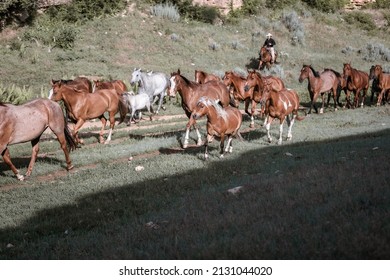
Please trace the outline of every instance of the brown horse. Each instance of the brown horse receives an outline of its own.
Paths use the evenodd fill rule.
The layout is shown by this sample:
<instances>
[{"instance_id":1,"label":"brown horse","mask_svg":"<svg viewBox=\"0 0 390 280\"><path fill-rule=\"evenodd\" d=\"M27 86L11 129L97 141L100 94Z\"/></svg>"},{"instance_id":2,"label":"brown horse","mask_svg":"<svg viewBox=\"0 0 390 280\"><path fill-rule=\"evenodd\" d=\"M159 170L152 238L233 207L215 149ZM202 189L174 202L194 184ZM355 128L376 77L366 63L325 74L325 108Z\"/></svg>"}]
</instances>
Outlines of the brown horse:
<instances>
[{"instance_id":1,"label":"brown horse","mask_svg":"<svg viewBox=\"0 0 390 280\"><path fill-rule=\"evenodd\" d=\"M358 107L360 99L360 94L362 90L363 92L362 99L360 105L362 107L364 106L364 102L367 92L369 85L369 75L365 72L355 69L351 67L350 63L344 63L343 72L344 76L347 80L347 99L348 101L350 92L354 92L354 101L352 105L353 108Z\"/></svg>"},{"instance_id":2,"label":"brown horse","mask_svg":"<svg viewBox=\"0 0 390 280\"><path fill-rule=\"evenodd\" d=\"M91 93L92 91L93 93L93 88L92 83L88 78L84 77L78 77L72 80L63 80L65 79L57 80L52 80L52 83L56 83L60 82L67 85L72 86L79 90Z\"/></svg>"},{"instance_id":3,"label":"brown horse","mask_svg":"<svg viewBox=\"0 0 390 280\"><path fill-rule=\"evenodd\" d=\"M279 146L282 143L283 125L286 118L288 126L287 140L292 140L292 129L295 119L301 120L305 117L298 117L299 101L299 97L296 91L291 89L284 89L277 91L273 89L270 83L267 83L263 94L261 99L261 103L269 103L268 108L269 114L267 118L266 126L268 141L272 143L272 138L270 134L270 126L274 118L280 119L279 137L278 142ZM289 118L291 113L291 119Z\"/></svg>"},{"instance_id":4,"label":"brown horse","mask_svg":"<svg viewBox=\"0 0 390 280\"><path fill-rule=\"evenodd\" d=\"M238 109L234 107L229 106L224 108L219 104L219 100L213 99L207 96L202 96L198 101L192 113L193 120L197 120L203 116L207 115L207 139L205 142L205 160L207 160L209 156L208 153L208 144L216 137L220 137L220 157L222 158L225 152L231 153L233 149L232 142L232 138L237 135L242 139L242 138L239 132L242 122L242 115ZM226 148L224 150L224 145L225 137L228 137L227 142Z\"/></svg>"},{"instance_id":5,"label":"brown horse","mask_svg":"<svg viewBox=\"0 0 390 280\"><path fill-rule=\"evenodd\" d=\"M385 93L390 91L390 74L384 73L383 72L381 65L375 65L370 72L370 79L372 79L376 80L376 85L375 85L378 89L379 91L377 103L376 105L378 106L382 104L382 100L385 96ZM374 86L374 81L372 86L373 88Z\"/></svg>"},{"instance_id":6,"label":"brown horse","mask_svg":"<svg viewBox=\"0 0 390 280\"><path fill-rule=\"evenodd\" d=\"M308 89L311 101L311 105L308 114L310 114L313 106L317 114L318 112L316 104L316 101L320 94L322 98L322 105L320 111L321 115L324 112L325 98L324 92L332 91L333 95L334 105L334 110L337 111L337 100L341 90L340 81L338 77L340 74L335 71L331 69L327 69L320 74L316 71L315 71L311 65L303 65L300 74L299 78L299 82L302 83L306 79L308 79Z\"/></svg>"},{"instance_id":7,"label":"brown horse","mask_svg":"<svg viewBox=\"0 0 390 280\"><path fill-rule=\"evenodd\" d=\"M201 136L198 128L196 122L192 121L190 117L196 105L198 100L203 96L208 96L215 99L219 99L223 107L229 106L230 98L229 93L226 86L222 82L214 81L210 81L204 84L200 84L189 80L181 74L179 69L177 72L171 73L169 93L169 97L175 97L177 92L180 94L182 102L182 108L184 109L185 113L190 120L186 126L186 131L185 138L183 144L183 148L188 147L190 128L191 126L195 129L198 137L197 144L198 146L202 144Z\"/></svg>"},{"instance_id":8,"label":"brown horse","mask_svg":"<svg viewBox=\"0 0 390 280\"><path fill-rule=\"evenodd\" d=\"M103 81L99 80L95 80L94 82L95 86L95 90L106 89L114 89L117 93L118 95L122 95L123 93L128 91L126 84L121 80Z\"/></svg>"},{"instance_id":9,"label":"brown horse","mask_svg":"<svg viewBox=\"0 0 390 280\"><path fill-rule=\"evenodd\" d=\"M254 127L254 117L253 115L255 108L252 109L252 111L249 111L249 105L251 102L253 98L253 88L252 88L247 91L244 90L245 85L246 81L246 78L241 76L236 73L232 71L226 71L224 76L222 79L223 83L228 87L233 87L233 97L236 102L236 106L234 107L238 107L239 102L244 101L245 103L245 111L249 116L251 120L251 125L249 126Z\"/></svg>"},{"instance_id":10,"label":"brown horse","mask_svg":"<svg viewBox=\"0 0 390 280\"><path fill-rule=\"evenodd\" d=\"M272 76L263 76L259 73L254 70L250 71L248 69L248 74L244 88L247 93L250 89L254 89L253 93L252 102L252 116L255 112L256 108L256 104L259 103L263 94L264 88L265 83L269 83L274 90L279 91L286 87L285 86L283 81L280 78ZM262 105L261 115L267 112L268 102ZM250 127L254 127L254 122L252 119Z\"/></svg>"},{"instance_id":11,"label":"brown horse","mask_svg":"<svg viewBox=\"0 0 390 280\"><path fill-rule=\"evenodd\" d=\"M221 78L213 74L210 74L200 70L195 70L195 82L202 84L203 84L209 81L221 81Z\"/></svg>"},{"instance_id":12,"label":"brown horse","mask_svg":"<svg viewBox=\"0 0 390 280\"><path fill-rule=\"evenodd\" d=\"M270 51L264 46L260 49L259 54L259 64L258 68L259 70L263 70L265 66L268 69L270 69L271 65L275 63L275 64L278 62L276 62L278 55L278 54L275 49L275 60L272 64L272 57Z\"/></svg>"},{"instance_id":13,"label":"brown horse","mask_svg":"<svg viewBox=\"0 0 390 280\"><path fill-rule=\"evenodd\" d=\"M0 102L0 152L3 157L4 161L11 169L18 179L22 181L24 178L12 163L8 147L10 145L31 141L32 147L32 154L30 162L25 176L30 176L32 172L39 150L39 143L42 133L49 127L56 136L64 153L68 171L73 168L69 154L69 151L76 148L76 144L69 131L60 105L47 99L37 99L18 106Z\"/></svg>"},{"instance_id":14,"label":"brown horse","mask_svg":"<svg viewBox=\"0 0 390 280\"><path fill-rule=\"evenodd\" d=\"M110 142L113 129L115 125L115 115L119 110L120 114L120 123L123 121L127 113L127 107L120 97L118 95L114 89L107 89L97 90L93 93L87 93L78 89L59 82L60 83L52 83L51 95L49 99L56 101L62 100L69 114L70 118L76 121L76 124L73 133L73 135L79 144L84 143L78 136L78 132L85 122L87 120L98 118L102 121L102 127L100 133L100 143L104 143L106 144ZM104 142L103 136L105 127L107 120L103 113L109 112L110 130L106 141Z\"/></svg>"}]
</instances>

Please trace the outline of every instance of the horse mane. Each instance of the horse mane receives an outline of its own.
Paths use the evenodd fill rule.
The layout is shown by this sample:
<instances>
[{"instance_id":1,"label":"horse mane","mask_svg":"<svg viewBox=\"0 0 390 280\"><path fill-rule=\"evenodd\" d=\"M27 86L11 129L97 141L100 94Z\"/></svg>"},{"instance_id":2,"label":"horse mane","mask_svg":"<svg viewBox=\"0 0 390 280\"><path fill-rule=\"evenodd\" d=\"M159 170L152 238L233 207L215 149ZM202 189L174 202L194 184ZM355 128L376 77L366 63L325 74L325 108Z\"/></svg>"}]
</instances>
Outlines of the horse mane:
<instances>
[{"instance_id":1,"label":"horse mane","mask_svg":"<svg viewBox=\"0 0 390 280\"><path fill-rule=\"evenodd\" d=\"M320 77L319 73L315 70L314 69L311 65L304 65L308 67L312 70L312 71L315 77L318 77L316 78Z\"/></svg>"},{"instance_id":2,"label":"horse mane","mask_svg":"<svg viewBox=\"0 0 390 280\"><path fill-rule=\"evenodd\" d=\"M216 110L217 114L223 118L226 119L227 115L226 111L223 109L222 104L221 106L219 99L218 101L205 96L202 96L199 100L198 102L200 102L204 104L206 106L213 106Z\"/></svg>"},{"instance_id":3,"label":"horse mane","mask_svg":"<svg viewBox=\"0 0 390 280\"><path fill-rule=\"evenodd\" d=\"M6 105L7 104L1 101L0 102L0 106L1 106L5 107Z\"/></svg>"}]
</instances>

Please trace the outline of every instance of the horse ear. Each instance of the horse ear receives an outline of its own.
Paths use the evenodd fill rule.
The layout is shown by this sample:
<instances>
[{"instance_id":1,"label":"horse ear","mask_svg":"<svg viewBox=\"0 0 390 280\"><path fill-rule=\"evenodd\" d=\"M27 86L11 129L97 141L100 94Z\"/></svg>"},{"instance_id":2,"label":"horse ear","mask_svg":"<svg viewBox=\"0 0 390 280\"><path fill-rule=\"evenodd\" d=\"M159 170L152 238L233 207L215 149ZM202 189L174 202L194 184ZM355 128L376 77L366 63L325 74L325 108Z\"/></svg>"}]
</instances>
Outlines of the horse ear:
<instances>
[{"instance_id":1,"label":"horse ear","mask_svg":"<svg viewBox=\"0 0 390 280\"><path fill-rule=\"evenodd\" d=\"M178 69L177 73L180 75L180 69Z\"/></svg>"}]
</instances>

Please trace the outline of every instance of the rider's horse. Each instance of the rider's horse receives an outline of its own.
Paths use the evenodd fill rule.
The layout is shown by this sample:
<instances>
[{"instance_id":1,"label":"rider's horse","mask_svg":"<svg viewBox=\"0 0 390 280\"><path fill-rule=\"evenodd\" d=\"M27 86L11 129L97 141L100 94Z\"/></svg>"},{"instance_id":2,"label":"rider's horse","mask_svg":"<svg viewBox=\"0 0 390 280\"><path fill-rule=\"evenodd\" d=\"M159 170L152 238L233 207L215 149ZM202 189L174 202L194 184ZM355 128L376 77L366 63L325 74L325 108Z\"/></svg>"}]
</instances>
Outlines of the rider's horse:
<instances>
[{"instance_id":1,"label":"rider's horse","mask_svg":"<svg viewBox=\"0 0 390 280\"><path fill-rule=\"evenodd\" d=\"M19 180L24 180L24 176L20 174L11 161L8 145L16 144L31 141L32 147L32 154L30 162L25 176L30 176L32 172L39 150L39 143L42 133L49 127L56 136L64 153L68 171L73 168L69 154L69 151L76 148L76 144L69 131L60 105L47 99L37 99L18 106L0 102L0 152L3 157L5 163L8 165Z\"/></svg>"},{"instance_id":2,"label":"rider's horse","mask_svg":"<svg viewBox=\"0 0 390 280\"><path fill-rule=\"evenodd\" d=\"M208 82L204 84L200 84L189 80L181 74L179 69L178 71L171 74L169 96L171 97L175 97L177 92L180 94L182 102L182 108L184 109L186 116L190 119L192 112L196 105L198 100L203 96L208 96L215 99L219 99L223 107L229 106L230 100L230 96L226 86L222 82L212 81ZM186 124L186 131L185 138L183 144L183 148L188 147L190 128L191 126L195 128L198 138L197 145L201 145L202 142L200 133L196 123L191 120Z\"/></svg>"},{"instance_id":3,"label":"rider's horse","mask_svg":"<svg viewBox=\"0 0 390 280\"><path fill-rule=\"evenodd\" d=\"M362 108L364 104L365 95L366 96L369 85L369 75L365 72L355 69L351 67L350 63L344 63L343 72L345 79L346 77L347 83L347 100L349 100L349 92L353 92L354 94L354 98L353 107L358 107L360 99L360 92L363 91L362 99L360 105Z\"/></svg>"},{"instance_id":4,"label":"rider's horse","mask_svg":"<svg viewBox=\"0 0 390 280\"><path fill-rule=\"evenodd\" d=\"M272 56L270 52L265 45L260 49L259 54L259 64L258 68L259 70L263 70L265 66L268 69L270 69L271 65L275 63L277 63L276 62L278 55L276 51L275 52L275 59L273 63L272 60Z\"/></svg>"},{"instance_id":5,"label":"rider's horse","mask_svg":"<svg viewBox=\"0 0 390 280\"><path fill-rule=\"evenodd\" d=\"M335 71L331 69L327 69L321 73L316 72L311 65L303 65L300 74L299 78L299 82L302 83L306 79L308 79L308 89L311 101L311 105L308 114L310 114L313 107L318 114L318 111L315 103L320 94L322 98L322 105L319 113L324 113L325 95L323 95L327 92L332 91L333 95L334 105L335 112L337 109L337 101L341 91L340 79L339 78L340 74Z\"/></svg>"},{"instance_id":6,"label":"rider's horse","mask_svg":"<svg viewBox=\"0 0 390 280\"><path fill-rule=\"evenodd\" d=\"M192 111L192 116L195 120L207 115L207 138L204 145L205 147L205 159L208 159L208 144L212 141L214 137L220 137L220 157L222 158L225 152L231 153L233 149L232 142L232 138L237 135L242 138L239 132L242 122L242 114L237 108L229 106L224 108L219 104L219 100L216 100L207 96L202 96L198 101L193 112ZM224 145L225 137L229 137L228 138L225 150Z\"/></svg>"}]
</instances>

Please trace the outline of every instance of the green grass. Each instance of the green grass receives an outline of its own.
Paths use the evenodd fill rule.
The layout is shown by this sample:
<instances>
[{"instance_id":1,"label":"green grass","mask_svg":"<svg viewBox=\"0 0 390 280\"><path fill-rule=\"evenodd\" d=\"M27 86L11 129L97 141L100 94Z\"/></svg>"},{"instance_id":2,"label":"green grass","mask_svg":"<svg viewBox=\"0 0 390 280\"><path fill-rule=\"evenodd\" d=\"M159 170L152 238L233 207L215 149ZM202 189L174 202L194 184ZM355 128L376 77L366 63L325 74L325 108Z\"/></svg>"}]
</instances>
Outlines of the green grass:
<instances>
[{"instance_id":1,"label":"green grass","mask_svg":"<svg viewBox=\"0 0 390 280\"><path fill-rule=\"evenodd\" d=\"M125 123L118 125L110 145L97 144L97 128L82 129L81 133L86 145L70 153L75 169L70 172L65 171L64 157L57 141L46 135L32 176L24 182L18 182L6 165L1 161L0 169L0 259L389 259L390 212L389 176L390 106L368 106L362 109L334 111L328 108L323 115L313 114L293 126L293 140L280 146L267 142L265 130L256 119L256 129L248 131L249 121L245 116L242 126L244 141L233 140L234 152L219 160L219 143L215 140L210 146L210 161L203 161L204 147L192 147L180 150L186 119L142 121L127 132ZM301 18L305 31L305 45L298 47L290 45L290 34L278 20L260 21L253 18L242 20L235 26L213 26L192 22L174 22L148 17L135 12L128 16L95 20L80 26L74 49L65 51L55 48L48 52L47 47L33 43L26 46L23 60L18 51L5 47L11 40L5 36L0 38L2 84L32 87L39 94L48 90L50 79L68 78L83 74L128 80L134 67L168 73L178 70L192 80L195 68L219 74L232 69L245 69L257 55L259 45L263 43L262 34L272 31L278 42L277 49L288 54L281 61L286 86L298 89L302 105L308 102L307 83L298 84L299 71L303 63L312 64L315 69L330 68L341 71L343 62L351 62L357 68L369 70L371 64L356 52L344 54L340 51L348 46L358 49L365 47L368 41L384 44L389 41L389 35L376 30L375 37L364 31L351 32L338 14L326 15L326 24L317 16ZM12 160L23 173L27 169L32 145L26 143L10 147ZM183 114L182 108L172 99L160 115ZM277 138L279 127L276 121L271 126L272 137ZM243 186L237 195L229 194L228 189ZM219 47L213 51L208 46L215 42ZM195 144L195 135L192 131L190 144ZM240 43L240 48L232 48L232 42ZM200 125L203 136L205 132L204 120ZM143 166L144 170L136 172L136 166Z\"/></svg>"}]
</instances>

